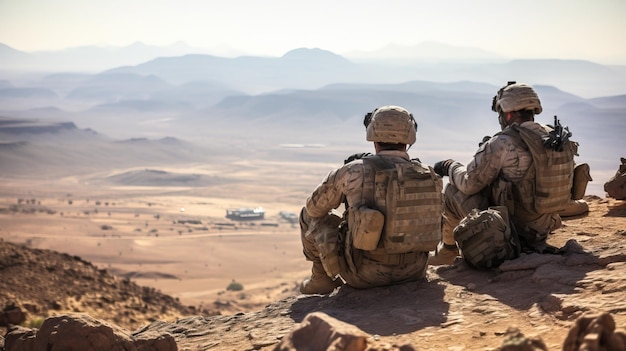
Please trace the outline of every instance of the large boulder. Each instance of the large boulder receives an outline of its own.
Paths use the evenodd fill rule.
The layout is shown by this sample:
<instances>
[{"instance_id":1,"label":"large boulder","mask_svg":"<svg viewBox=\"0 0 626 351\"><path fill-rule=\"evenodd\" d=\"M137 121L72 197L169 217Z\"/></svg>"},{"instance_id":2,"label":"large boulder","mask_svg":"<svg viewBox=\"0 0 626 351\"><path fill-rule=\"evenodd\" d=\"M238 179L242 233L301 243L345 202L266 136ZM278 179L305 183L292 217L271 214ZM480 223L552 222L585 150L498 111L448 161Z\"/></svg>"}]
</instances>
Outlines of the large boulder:
<instances>
[{"instance_id":1,"label":"large boulder","mask_svg":"<svg viewBox=\"0 0 626 351\"><path fill-rule=\"evenodd\" d=\"M620 330L616 330L616 325L612 316L608 313L601 313L597 315L585 316L579 318L571 329L563 344L563 351L622 351L626 350L626 331Z\"/></svg>"},{"instance_id":2,"label":"large boulder","mask_svg":"<svg viewBox=\"0 0 626 351\"><path fill-rule=\"evenodd\" d=\"M299 350L318 351L329 351L333 350L354 351L394 350L409 351L413 351L416 349L409 345L399 347L388 345L377 345L375 339L355 326L338 320L322 312L314 312L307 315L300 324L275 347L274 351L295 351Z\"/></svg>"},{"instance_id":3,"label":"large boulder","mask_svg":"<svg viewBox=\"0 0 626 351\"><path fill-rule=\"evenodd\" d=\"M14 327L9 330L5 339L5 351L48 351L52 350L77 351L178 351L175 340L171 335L158 333L143 333L135 337L121 327L97 320L85 314L72 314L47 318L38 331L21 327Z\"/></svg>"}]
</instances>

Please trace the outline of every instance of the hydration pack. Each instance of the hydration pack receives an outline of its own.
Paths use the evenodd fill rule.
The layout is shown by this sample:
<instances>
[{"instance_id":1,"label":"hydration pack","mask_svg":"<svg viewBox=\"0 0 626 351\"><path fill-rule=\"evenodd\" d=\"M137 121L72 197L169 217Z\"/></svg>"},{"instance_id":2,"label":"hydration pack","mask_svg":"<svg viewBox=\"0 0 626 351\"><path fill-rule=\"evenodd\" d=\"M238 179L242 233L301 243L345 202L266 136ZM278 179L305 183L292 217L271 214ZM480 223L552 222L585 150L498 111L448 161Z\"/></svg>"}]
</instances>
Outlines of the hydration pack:
<instances>
[{"instance_id":1,"label":"hydration pack","mask_svg":"<svg viewBox=\"0 0 626 351\"><path fill-rule=\"evenodd\" d=\"M380 211L384 216L384 223L378 243L373 251L377 253L393 254L434 250L441 239L442 209L442 180L431 167L424 167L420 162L415 160L405 163L392 163L378 156L368 156L363 158L363 162L371 163L376 171L374 191L374 209Z\"/></svg>"}]
</instances>

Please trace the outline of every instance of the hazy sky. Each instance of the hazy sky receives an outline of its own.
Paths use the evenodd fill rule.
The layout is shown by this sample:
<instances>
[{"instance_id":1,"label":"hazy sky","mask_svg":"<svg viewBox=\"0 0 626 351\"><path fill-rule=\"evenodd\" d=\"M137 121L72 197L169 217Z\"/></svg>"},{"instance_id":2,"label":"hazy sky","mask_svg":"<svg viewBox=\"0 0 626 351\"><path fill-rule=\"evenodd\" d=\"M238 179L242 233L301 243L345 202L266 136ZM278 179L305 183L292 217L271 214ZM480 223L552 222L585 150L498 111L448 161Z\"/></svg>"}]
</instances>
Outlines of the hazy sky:
<instances>
[{"instance_id":1,"label":"hazy sky","mask_svg":"<svg viewBox=\"0 0 626 351\"><path fill-rule=\"evenodd\" d=\"M126 46L138 41L151 45L167 45L182 41L192 46L209 49L229 47L251 55L279 56L292 49L302 47L326 49L340 54L358 50L363 51L375 50L391 43L410 46L426 41L434 41L452 45L477 47L516 58L557 58L588 59L603 63L626 64L626 0L526 0L514 1L492 0L314 0L171 0L0 0L0 42L22 51L54 50L85 45Z\"/></svg>"}]
</instances>

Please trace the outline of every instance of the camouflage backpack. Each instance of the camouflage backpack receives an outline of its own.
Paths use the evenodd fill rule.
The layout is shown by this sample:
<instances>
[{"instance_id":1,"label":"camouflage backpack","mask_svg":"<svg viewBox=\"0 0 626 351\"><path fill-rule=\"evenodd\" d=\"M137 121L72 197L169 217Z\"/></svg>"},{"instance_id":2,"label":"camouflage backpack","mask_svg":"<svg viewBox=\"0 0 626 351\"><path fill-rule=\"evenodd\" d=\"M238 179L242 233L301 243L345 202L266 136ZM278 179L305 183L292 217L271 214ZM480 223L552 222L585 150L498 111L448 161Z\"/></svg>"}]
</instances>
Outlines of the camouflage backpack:
<instances>
[{"instance_id":1,"label":"camouflage backpack","mask_svg":"<svg viewBox=\"0 0 626 351\"><path fill-rule=\"evenodd\" d=\"M475 268L493 268L497 267L506 260L519 257L521 250L521 246L514 229L509 223L508 213L506 207L502 206L495 206L482 211L474 209L466 216L454 230L454 236L464 261Z\"/></svg>"},{"instance_id":2,"label":"camouflage backpack","mask_svg":"<svg viewBox=\"0 0 626 351\"><path fill-rule=\"evenodd\" d=\"M384 216L384 223L380 240L374 252L384 254L393 254L434 250L441 239L442 193L442 180L430 167L426 168L418 161L414 160L410 162L394 164L378 156L363 157L364 162L371 163L376 171L374 188L375 210L379 210Z\"/></svg>"}]
</instances>

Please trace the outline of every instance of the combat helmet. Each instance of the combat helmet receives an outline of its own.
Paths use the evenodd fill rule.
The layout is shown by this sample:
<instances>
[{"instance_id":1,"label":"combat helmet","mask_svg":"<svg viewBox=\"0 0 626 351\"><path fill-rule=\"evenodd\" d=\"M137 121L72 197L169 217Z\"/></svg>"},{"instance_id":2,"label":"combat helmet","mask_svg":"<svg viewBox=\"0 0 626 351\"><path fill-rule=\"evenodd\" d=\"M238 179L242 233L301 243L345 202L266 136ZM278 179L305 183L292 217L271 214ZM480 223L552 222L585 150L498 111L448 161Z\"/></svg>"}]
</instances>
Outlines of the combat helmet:
<instances>
[{"instance_id":1,"label":"combat helmet","mask_svg":"<svg viewBox=\"0 0 626 351\"><path fill-rule=\"evenodd\" d=\"M498 91L497 95L493 97L492 106L492 110L499 113L501 112L505 113L523 110L532 110L535 114L539 114L542 112L542 108L540 100L536 92L530 85L523 83L517 83L514 81L509 81L507 85L503 87Z\"/></svg>"},{"instance_id":2,"label":"combat helmet","mask_svg":"<svg viewBox=\"0 0 626 351\"><path fill-rule=\"evenodd\" d=\"M380 107L365 115L364 124L366 128L366 141L413 145L416 140L417 124L412 114L403 107L390 105Z\"/></svg>"}]
</instances>

